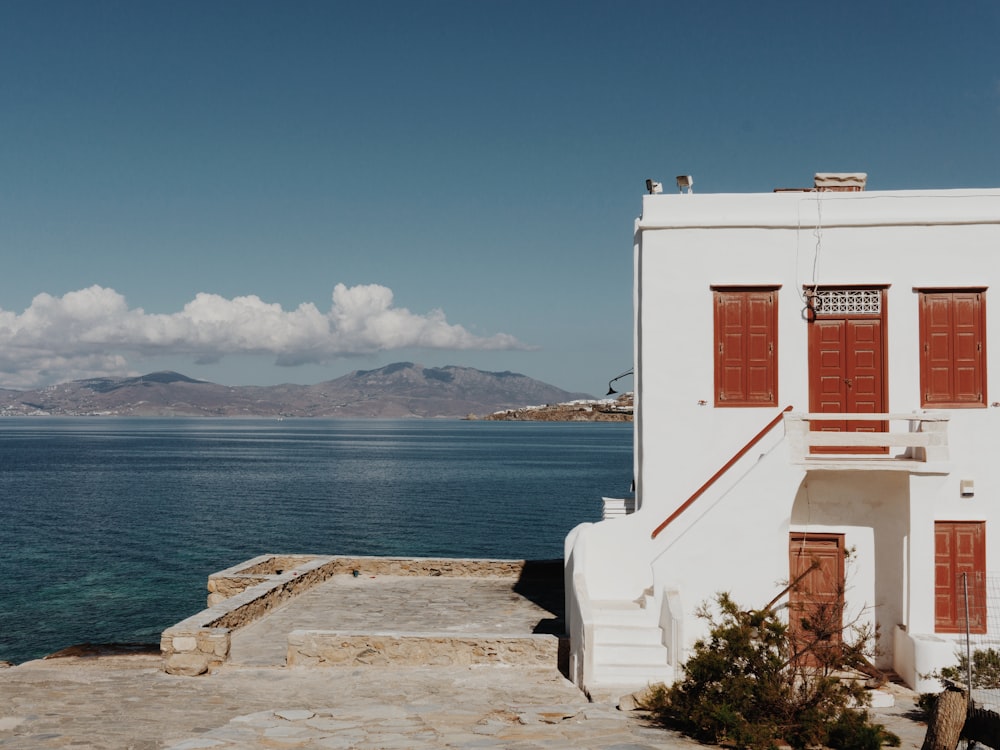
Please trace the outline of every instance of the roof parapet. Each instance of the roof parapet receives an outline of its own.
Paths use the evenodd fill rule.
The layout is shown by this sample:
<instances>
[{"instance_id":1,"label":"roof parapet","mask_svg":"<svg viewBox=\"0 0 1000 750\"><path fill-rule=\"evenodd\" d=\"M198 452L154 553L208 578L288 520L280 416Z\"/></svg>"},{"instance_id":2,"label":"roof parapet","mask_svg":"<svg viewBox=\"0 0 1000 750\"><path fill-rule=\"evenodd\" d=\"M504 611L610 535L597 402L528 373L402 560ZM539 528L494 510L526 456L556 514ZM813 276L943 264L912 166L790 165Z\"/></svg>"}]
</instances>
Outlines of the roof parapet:
<instances>
[{"instance_id":1,"label":"roof parapet","mask_svg":"<svg viewBox=\"0 0 1000 750\"><path fill-rule=\"evenodd\" d=\"M814 188L818 191L860 192L865 190L867 178L867 173L858 172L850 173L829 173L819 172L814 175Z\"/></svg>"},{"instance_id":2,"label":"roof parapet","mask_svg":"<svg viewBox=\"0 0 1000 750\"><path fill-rule=\"evenodd\" d=\"M861 192L866 189L867 173L859 172L844 173L818 172L814 176L814 186L810 188L775 188L773 192L777 193L792 192Z\"/></svg>"}]
</instances>

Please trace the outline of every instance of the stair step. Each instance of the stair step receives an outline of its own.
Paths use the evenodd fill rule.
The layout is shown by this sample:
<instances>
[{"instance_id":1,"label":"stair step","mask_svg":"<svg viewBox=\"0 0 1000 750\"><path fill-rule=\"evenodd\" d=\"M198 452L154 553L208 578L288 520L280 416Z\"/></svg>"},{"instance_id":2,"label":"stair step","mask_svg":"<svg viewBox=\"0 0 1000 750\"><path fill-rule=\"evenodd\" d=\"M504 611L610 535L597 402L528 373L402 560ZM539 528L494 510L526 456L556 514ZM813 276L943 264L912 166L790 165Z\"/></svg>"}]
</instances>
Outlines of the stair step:
<instances>
[{"instance_id":1,"label":"stair step","mask_svg":"<svg viewBox=\"0 0 1000 750\"><path fill-rule=\"evenodd\" d=\"M617 645L604 645L596 652L595 657L597 666L605 665L615 667L621 666L652 667L665 667L667 663L667 649L661 645L615 644Z\"/></svg>"},{"instance_id":2,"label":"stair step","mask_svg":"<svg viewBox=\"0 0 1000 750\"><path fill-rule=\"evenodd\" d=\"M640 624L617 623L609 624L600 622L595 624L594 631L594 642L599 645L632 644L662 646L663 633L659 627Z\"/></svg>"},{"instance_id":3,"label":"stair step","mask_svg":"<svg viewBox=\"0 0 1000 750\"><path fill-rule=\"evenodd\" d=\"M634 693L643 691L650 685L664 681L657 679L652 681L636 682L630 682L619 684L610 683L597 685L588 689L587 694L591 701L595 703L618 705L621 699Z\"/></svg>"},{"instance_id":4,"label":"stair step","mask_svg":"<svg viewBox=\"0 0 1000 750\"><path fill-rule=\"evenodd\" d=\"M631 610L621 609L599 609L595 607L592 611L594 615L594 623L599 626L606 625L623 625L637 627L658 627L658 623L654 617L652 612L636 608Z\"/></svg>"},{"instance_id":5,"label":"stair step","mask_svg":"<svg viewBox=\"0 0 1000 750\"><path fill-rule=\"evenodd\" d=\"M641 598L642 604L634 600L615 599L599 600L591 600L591 606L593 610L645 610L645 597Z\"/></svg>"},{"instance_id":6,"label":"stair step","mask_svg":"<svg viewBox=\"0 0 1000 750\"><path fill-rule=\"evenodd\" d=\"M659 682L671 682L673 678L673 668L667 665L652 667L645 665L640 666L634 665L621 666L595 665L593 682L595 686L613 686L629 688L633 690Z\"/></svg>"}]
</instances>

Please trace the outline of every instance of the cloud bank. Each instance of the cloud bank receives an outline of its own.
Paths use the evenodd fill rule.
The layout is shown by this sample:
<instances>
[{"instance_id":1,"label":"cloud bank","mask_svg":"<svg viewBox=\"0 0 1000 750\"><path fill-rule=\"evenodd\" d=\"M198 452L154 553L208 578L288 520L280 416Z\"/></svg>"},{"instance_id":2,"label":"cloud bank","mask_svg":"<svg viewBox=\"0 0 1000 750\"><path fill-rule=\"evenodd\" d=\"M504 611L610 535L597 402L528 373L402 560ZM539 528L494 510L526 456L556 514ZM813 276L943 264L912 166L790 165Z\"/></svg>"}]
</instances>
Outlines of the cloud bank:
<instances>
[{"instance_id":1,"label":"cloud bank","mask_svg":"<svg viewBox=\"0 0 1000 750\"><path fill-rule=\"evenodd\" d=\"M57 297L44 293L38 295L21 315L0 309L0 379L6 387L25 388L74 379L126 374L129 369L127 355L192 357L199 363L211 363L231 354L261 354L274 356L278 365L322 364L336 358L406 348L461 350L523 350L529 348L512 336L502 333L487 337L475 336L460 325L449 324L441 309L421 315L393 306L393 290L376 284L349 287L338 283L332 292L332 306L323 313L312 303L303 303L293 310L284 310L279 304L267 303L254 295L228 298L201 292L178 313L149 314L140 308L130 308L121 293L96 285Z\"/></svg>"}]
</instances>

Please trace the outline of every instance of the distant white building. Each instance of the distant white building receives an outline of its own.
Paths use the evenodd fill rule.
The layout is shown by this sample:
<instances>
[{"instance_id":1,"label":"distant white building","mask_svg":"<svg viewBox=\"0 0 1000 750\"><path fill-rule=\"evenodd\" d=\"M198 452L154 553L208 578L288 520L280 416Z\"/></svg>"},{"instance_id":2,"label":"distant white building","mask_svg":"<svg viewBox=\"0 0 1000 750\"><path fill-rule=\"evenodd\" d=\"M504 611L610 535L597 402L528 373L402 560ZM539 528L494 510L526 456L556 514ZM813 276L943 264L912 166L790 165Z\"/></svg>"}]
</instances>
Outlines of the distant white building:
<instances>
[{"instance_id":1,"label":"distant white building","mask_svg":"<svg viewBox=\"0 0 1000 750\"><path fill-rule=\"evenodd\" d=\"M969 588L971 632L1000 638L985 617L986 574L1000 565L1000 366L988 372L988 352L1000 353L1000 305L987 306L988 289L1000 281L1000 189L866 192L866 175L817 175L814 188L758 194L648 194L635 227L635 513L575 528L565 542L572 678L590 693L638 688L652 681L673 681L695 640L706 632L695 610L723 590L747 607L762 607L817 561L781 604L794 609L843 589L846 615L879 627L880 665L921 691L938 687L926 674L956 662L956 639L966 626L964 590Z\"/></svg>"}]
</instances>

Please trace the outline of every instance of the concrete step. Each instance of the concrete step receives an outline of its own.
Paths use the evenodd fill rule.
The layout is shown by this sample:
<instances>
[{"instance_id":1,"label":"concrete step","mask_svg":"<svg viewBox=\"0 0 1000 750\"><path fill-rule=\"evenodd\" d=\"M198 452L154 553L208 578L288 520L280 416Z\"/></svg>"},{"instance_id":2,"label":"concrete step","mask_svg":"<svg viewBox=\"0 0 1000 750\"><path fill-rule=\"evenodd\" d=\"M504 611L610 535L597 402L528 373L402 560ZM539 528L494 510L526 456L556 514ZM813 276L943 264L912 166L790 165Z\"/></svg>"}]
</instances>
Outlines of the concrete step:
<instances>
[{"instance_id":1,"label":"concrete step","mask_svg":"<svg viewBox=\"0 0 1000 750\"><path fill-rule=\"evenodd\" d=\"M595 626L615 626L620 625L630 627L659 627L653 612L636 607L629 609L622 608L610 609L600 609L594 606L593 611Z\"/></svg>"},{"instance_id":2,"label":"concrete step","mask_svg":"<svg viewBox=\"0 0 1000 750\"><path fill-rule=\"evenodd\" d=\"M651 626L647 624L635 623L611 623L597 622L594 627L594 640L597 645L633 644L662 646L663 631L657 626Z\"/></svg>"},{"instance_id":3,"label":"concrete step","mask_svg":"<svg viewBox=\"0 0 1000 750\"><path fill-rule=\"evenodd\" d=\"M588 689L606 689L612 686L616 689L625 688L622 694L640 689L650 684L661 682L672 683L674 673L673 668L665 664L656 666L644 665L606 665L596 664L594 670L594 677Z\"/></svg>"},{"instance_id":4,"label":"concrete step","mask_svg":"<svg viewBox=\"0 0 1000 750\"><path fill-rule=\"evenodd\" d=\"M597 600L591 602L591 609L595 610L610 611L646 611L645 600L617 600Z\"/></svg>"},{"instance_id":5,"label":"concrete step","mask_svg":"<svg viewBox=\"0 0 1000 750\"><path fill-rule=\"evenodd\" d=\"M611 684L599 685L587 690L586 693L589 699L594 703L618 706L621 700L635 693L643 691L650 685L656 683L645 683L639 684L627 683L625 684Z\"/></svg>"},{"instance_id":6,"label":"concrete step","mask_svg":"<svg viewBox=\"0 0 1000 750\"><path fill-rule=\"evenodd\" d=\"M667 649L659 644L615 644L599 646L595 654L596 666L604 665L612 667L624 666L633 667L647 666L652 667L667 666Z\"/></svg>"}]
</instances>

